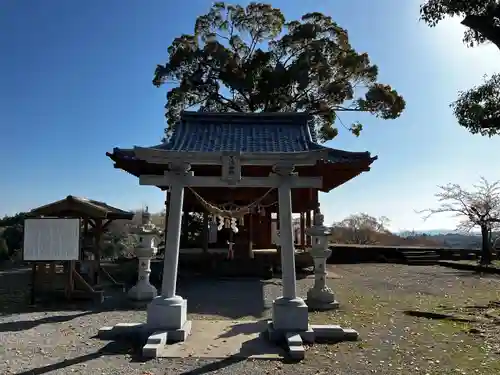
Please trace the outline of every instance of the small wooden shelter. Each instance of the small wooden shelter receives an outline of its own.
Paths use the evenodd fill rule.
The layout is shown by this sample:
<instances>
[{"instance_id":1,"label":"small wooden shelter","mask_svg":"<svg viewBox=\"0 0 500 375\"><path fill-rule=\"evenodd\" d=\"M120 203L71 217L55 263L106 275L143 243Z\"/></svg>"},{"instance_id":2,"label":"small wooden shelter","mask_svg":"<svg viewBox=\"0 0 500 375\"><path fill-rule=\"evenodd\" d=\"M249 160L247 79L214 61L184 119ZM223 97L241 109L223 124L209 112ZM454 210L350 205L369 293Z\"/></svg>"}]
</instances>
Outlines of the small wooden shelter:
<instances>
[{"instance_id":1,"label":"small wooden shelter","mask_svg":"<svg viewBox=\"0 0 500 375\"><path fill-rule=\"evenodd\" d=\"M48 281L49 288L56 289L60 287L56 281L62 277L65 281L63 286L67 297L73 296L76 291L95 297L101 295L100 276L106 277L112 284L119 285L101 266L102 237L110 223L116 220L133 220L134 213L117 208L98 201L70 195L63 199L34 209L30 212L30 216L38 217L69 218L81 218L82 227L81 250L79 262L63 262L63 264L56 264L59 262L39 262L33 265L33 271L34 285L40 286L45 283L39 281ZM83 267L87 270L86 277L82 275Z\"/></svg>"}]
</instances>

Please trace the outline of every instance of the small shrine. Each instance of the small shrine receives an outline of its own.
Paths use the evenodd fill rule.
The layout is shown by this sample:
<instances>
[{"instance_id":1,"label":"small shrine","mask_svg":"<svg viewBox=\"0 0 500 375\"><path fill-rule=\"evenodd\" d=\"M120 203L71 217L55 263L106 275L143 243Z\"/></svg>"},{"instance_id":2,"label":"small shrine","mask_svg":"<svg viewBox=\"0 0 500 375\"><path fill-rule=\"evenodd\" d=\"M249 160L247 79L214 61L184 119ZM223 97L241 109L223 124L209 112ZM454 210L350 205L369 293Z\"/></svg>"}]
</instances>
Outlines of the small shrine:
<instances>
[{"instance_id":1,"label":"small shrine","mask_svg":"<svg viewBox=\"0 0 500 375\"><path fill-rule=\"evenodd\" d=\"M187 300L176 294L176 286L183 212L203 212L206 243L214 239L215 228L230 227L233 232L235 241L228 241L229 247L233 252L272 247L271 214L277 215L283 286L282 296L273 302L272 319L269 323L269 337L273 340L286 340L292 354L299 359L304 354L302 342L311 342L318 338L349 339L358 337L355 331L334 326L310 326L308 319L308 305L296 292L295 255L295 232L292 214L300 214L300 246L313 249L317 272L315 289L308 294L308 299L320 298L323 305L336 305L333 293L324 285L324 264L327 254L327 233L319 207L318 192L328 192L366 171L376 158L365 152L351 152L333 149L319 144L309 113L224 113L184 112L167 142L156 146L127 149L116 148L106 155L114 162L115 167L137 176L141 185L153 185L168 192L164 267L161 294L148 305L147 322L135 324L121 324L101 329L100 335L107 338L137 331L152 335L143 349L144 356L159 357L167 341L184 341L190 332L191 323L187 318ZM317 216L312 224L313 211Z\"/></svg>"}]
</instances>

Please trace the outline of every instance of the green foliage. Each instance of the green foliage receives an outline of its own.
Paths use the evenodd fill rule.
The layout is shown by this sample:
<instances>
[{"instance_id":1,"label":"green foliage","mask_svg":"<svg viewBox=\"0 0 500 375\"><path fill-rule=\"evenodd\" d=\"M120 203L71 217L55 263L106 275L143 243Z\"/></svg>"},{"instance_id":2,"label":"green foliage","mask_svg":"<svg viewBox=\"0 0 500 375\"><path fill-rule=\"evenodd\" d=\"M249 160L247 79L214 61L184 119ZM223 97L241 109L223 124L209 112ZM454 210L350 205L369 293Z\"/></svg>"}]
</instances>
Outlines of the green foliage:
<instances>
[{"instance_id":1,"label":"green foliage","mask_svg":"<svg viewBox=\"0 0 500 375\"><path fill-rule=\"evenodd\" d=\"M8 248L6 240L4 238L0 238L0 262L9 258L9 248Z\"/></svg>"},{"instance_id":2,"label":"green foliage","mask_svg":"<svg viewBox=\"0 0 500 375\"><path fill-rule=\"evenodd\" d=\"M18 213L13 216L5 216L1 219L0 220L0 228L2 227L6 227L16 225L24 225L24 221L28 215L26 214L28 213Z\"/></svg>"},{"instance_id":3,"label":"green foliage","mask_svg":"<svg viewBox=\"0 0 500 375\"><path fill-rule=\"evenodd\" d=\"M472 46L484 43L488 41L492 42L500 48L500 6L498 0L429 0L420 7L421 19L430 26L434 26L447 17L453 17L457 16L462 18L462 24L468 28L464 34L464 41L468 46Z\"/></svg>"},{"instance_id":4,"label":"green foliage","mask_svg":"<svg viewBox=\"0 0 500 375\"><path fill-rule=\"evenodd\" d=\"M168 50L169 56L167 63L156 67L153 83L157 87L163 84L175 84L167 94L166 114L168 126L166 133L167 137L179 119L181 110L197 108L201 111L236 112L262 112L309 111L313 116L315 125L323 141L337 136L337 130L334 126L340 111L368 112L383 119L396 119L405 108L405 100L390 86L377 82L378 68L372 64L367 53L358 53L350 44L347 31L334 22L331 17L316 12L303 15L300 20L287 22L280 10L267 4L251 3L245 7L218 2L213 5L208 13L197 18L193 35L185 35L175 38ZM353 134L360 135L362 124L356 123L349 127Z\"/></svg>"},{"instance_id":5,"label":"green foliage","mask_svg":"<svg viewBox=\"0 0 500 375\"><path fill-rule=\"evenodd\" d=\"M181 247L187 247L200 246L201 242L201 236L203 229L203 215L199 213L188 213L186 221L186 231L182 233L180 241L181 241Z\"/></svg>"},{"instance_id":6,"label":"green foliage","mask_svg":"<svg viewBox=\"0 0 500 375\"><path fill-rule=\"evenodd\" d=\"M9 254L13 253L14 251L22 248L23 239L24 233L24 224L15 224L4 229L1 236L6 242L7 246L9 250Z\"/></svg>"},{"instance_id":7,"label":"green foliage","mask_svg":"<svg viewBox=\"0 0 500 375\"><path fill-rule=\"evenodd\" d=\"M487 42L493 42L500 50L500 0L429 0L420 7L421 19L430 26L434 26L447 17L457 16L463 18L461 23L467 27L463 41L470 47ZM496 74L482 84L468 91L460 92L457 100L451 106L460 125L466 128L472 133L490 136L498 134L500 127L500 76Z\"/></svg>"},{"instance_id":8,"label":"green foliage","mask_svg":"<svg viewBox=\"0 0 500 375\"><path fill-rule=\"evenodd\" d=\"M490 136L499 134L500 130L500 74L495 74L480 85L468 91L460 92L458 98L451 106L460 125L466 128L472 133Z\"/></svg>"}]
</instances>

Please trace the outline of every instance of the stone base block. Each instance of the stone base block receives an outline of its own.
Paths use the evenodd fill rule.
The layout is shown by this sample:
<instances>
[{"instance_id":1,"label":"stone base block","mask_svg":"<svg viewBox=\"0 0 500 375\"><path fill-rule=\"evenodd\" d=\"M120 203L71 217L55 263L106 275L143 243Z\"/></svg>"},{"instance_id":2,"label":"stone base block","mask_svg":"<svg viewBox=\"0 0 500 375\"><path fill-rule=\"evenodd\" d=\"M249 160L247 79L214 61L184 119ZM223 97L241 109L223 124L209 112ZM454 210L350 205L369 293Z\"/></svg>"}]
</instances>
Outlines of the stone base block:
<instances>
[{"instance_id":1,"label":"stone base block","mask_svg":"<svg viewBox=\"0 0 500 375\"><path fill-rule=\"evenodd\" d=\"M288 348L290 357L296 360L300 360L304 358L305 354L303 343L311 344L315 342L330 343L337 343L343 341L356 341L359 336L358 332L353 329L343 328L337 325L310 325L307 330L301 331L292 331L286 332L282 330L276 330L273 322L268 320L268 336L271 341L285 343Z\"/></svg>"},{"instance_id":2,"label":"stone base block","mask_svg":"<svg viewBox=\"0 0 500 375\"><path fill-rule=\"evenodd\" d=\"M103 340L112 340L125 339L134 336L138 338L143 335L146 327L144 323L119 323L114 326L108 326L100 328L98 332L97 337Z\"/></svg>"},{"instance_id":3,"label":"stone base block","mask_svg":"<svg viewBox=\"0 0 500 375\"><path fill-rule=\"evenodd\" d=\"M272 316L273 326L276 331L289 332L295 332L306 331L308 328L308 308L303 299L299 298L290 299L281 297L275 300L272 307Z\"/></svg>"},{"instance_id":4,"label":"stone base block","mask_svg":"<svg viewBox=\"0 0 500 375\"><path fill-rule=\"evenodd\" d=\"M300 334L294 333L287 333L285 336L287 345L289 350L289 354L292 359L296 360L300 360L304 359L305 355L305 350L303 346L303 342L301 337Z\"/></svg>"},{"instance_id":5,"label":"stone base block","mask_svg":"<svg viewBox=\"0 0 500 375\"><path fill-rule=\"evenodd\" d=\"M309 326L306 330L300 331L290 331L278 330L276 329L272 320L267 321L267 334L269 340L275 343L282 343L287 341L287 335L292 333L299 334L303 342L310 344L314 343L315 339L313 330Z\"/></svg>"},{"instance_id":6,"label":"stone base block","mask_svg":"<svg viewBox=\"0 0 500 375\"><path fill-rule=\"evenodd\" d=\"M356 341L359 337L358 332L353 329L347 328L343 328L338 325L311 325L311 328L314 333L315 342L324 342L333 343L343 341Z\"/></svg>"},{"instance_id":7,"label":"stone base block","mask_svg":"<svg viewBox=\"0 0 500 375\"><path fill-rule=\"evenodd\" d=\"M153 328L143 323L120 323L112 327L103 327L98 332L98 338L105 340L146 340L146 344L142 347L142 353L145 358L155 358L162 357L163 353L166 349L168 344L178 342L185 341L191 332L192 322L190 321L186 321L181 329L166 331L151 330Z\"/></svg>"},{"instance_id":8,"label":"stone base block","mask_svg":"<svg viewBox=\"0 0 500 375\"><path fill-rule=\"evenodd\" d=\"M334 310L339 308L339 303L336 299L330 302L326 302L319 300L309 298L305 301L310 311L321 311Z\"/></svg>"},{"instance_id":9,"label":"stone base block","mask_svg":"<svg viewBox=\"0 0 500 375\"><path fill-rule=\"evenodd\" d=\"M157 297L157 289L153 285L149 284L137 284L131 288L128 292L128 298L134 301L150 301Z\"/></svg>"},{"instance_id":10,"label":"stone base block","mask_svg":"<svg viewBox=\"0 0 500 375\"><path fill-rule=\"evenodd\" d=\"M167 347L167 343L172 343L185 341L191 332L192 326L192 322L188 319L184 324L182 328L176 330L166 331L161 331L155 332L148 337L145 345L143 346L142 351L143 357L148 358L159 358L164 356L164 352Z\"/></svg>"},{"instance_id":11,"label":"stone base block","mask_svg":"<svg viewBox=\"0 0 500 375\"><path fill-rule=\"evenodd\" d=\"M187 301L178 295L171 298L157 297L148 305L147 312L147 323L120 323L112 327L104 327L99 330L98 337L104 340L136 340L147 343L143 347L142 351L143 357L152 358L162 357L168 343L182 342L186 340L191 331L192 322L187 320Z\"/></svg>"},{"instance_id":12,"label":"stone base block","mask_svg":"<svg viewBox=\"0 0 500 375\"><path fill-rule=\"evenodd\" d=\"M159 296L152 300L147 309L147 325L153 328L157 331L171 331L182 330L187 320L187 300L179 296L176 296L169 298Z\"/></svg>"}]
</instances>

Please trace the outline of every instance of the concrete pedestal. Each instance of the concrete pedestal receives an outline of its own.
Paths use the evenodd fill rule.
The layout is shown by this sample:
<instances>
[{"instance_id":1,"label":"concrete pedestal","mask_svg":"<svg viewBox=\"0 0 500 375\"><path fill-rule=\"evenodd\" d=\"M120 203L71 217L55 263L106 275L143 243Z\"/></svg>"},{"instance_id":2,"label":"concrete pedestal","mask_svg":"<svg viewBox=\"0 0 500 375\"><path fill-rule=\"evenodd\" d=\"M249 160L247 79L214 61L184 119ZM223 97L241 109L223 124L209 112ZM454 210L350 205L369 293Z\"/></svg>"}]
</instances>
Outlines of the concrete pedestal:
<instances>
[{"instance_id":1,"label":"concrete pedestal","mask_svg":"<svg viewBox=\"0 0 500 375\"><path fill-rule=\"evenodd\" d=\"M302 298L298 298L291 299L280 297L273 302L272 311L273 326L275 330L285 332L289 331L293 332L304 331L308 329L308 307Z\"/></svg>"},{"instance_id":2,"label":"concrete pedestal","mask_svg":"<svg viewBox=\"0 0 500 375\"><path fill-rule=\"evenodd\" d=\"M187 300L179 296L175 296L170 298L166 298L159 296L154 299L148 306L147 311L147 325L159 330L174 331L182 330L187 320ZM174 341L180 341L179 339Z\"/></svg>"}]
</instances>

